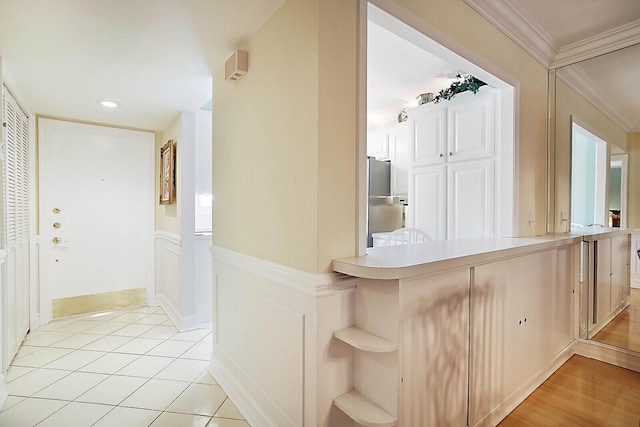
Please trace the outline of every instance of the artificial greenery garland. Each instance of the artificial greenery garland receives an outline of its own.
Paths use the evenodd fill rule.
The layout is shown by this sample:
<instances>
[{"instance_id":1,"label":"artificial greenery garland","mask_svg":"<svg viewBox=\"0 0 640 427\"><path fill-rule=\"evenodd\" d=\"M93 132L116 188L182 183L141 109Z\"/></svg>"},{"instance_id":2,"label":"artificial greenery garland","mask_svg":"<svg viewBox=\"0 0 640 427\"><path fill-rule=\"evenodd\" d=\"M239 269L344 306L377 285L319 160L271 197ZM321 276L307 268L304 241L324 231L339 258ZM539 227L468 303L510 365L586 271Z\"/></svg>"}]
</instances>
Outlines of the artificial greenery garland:
<instances>
[{"instance_id":1,"label":"artificial greenery garland","mask_svg":"<svg viewBox=\"0 0 640 427\"><path fill-rule=\"evenodd\" d=\"M457 80L451 83L449 87L442 90L436 95L433 102L437 103L443 100L450 100L454 98L456 94L469 90L476 94L481 86L487 85L486 83L469 74L465 75L457 74L456 77Z\"/></svg>"}]
</instances>

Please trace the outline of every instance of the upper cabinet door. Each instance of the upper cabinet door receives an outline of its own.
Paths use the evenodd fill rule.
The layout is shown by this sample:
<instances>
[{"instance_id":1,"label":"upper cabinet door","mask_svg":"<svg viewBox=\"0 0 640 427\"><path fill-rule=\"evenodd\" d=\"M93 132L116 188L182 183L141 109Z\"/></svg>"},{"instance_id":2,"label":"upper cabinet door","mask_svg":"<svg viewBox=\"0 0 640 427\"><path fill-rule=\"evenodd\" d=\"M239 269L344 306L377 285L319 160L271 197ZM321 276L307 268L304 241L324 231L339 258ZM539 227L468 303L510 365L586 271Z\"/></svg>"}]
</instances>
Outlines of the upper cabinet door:
<instances>
[{"instance_id":1,"label":"upper cabinet door","mask_svg":"<svg viewBox=\"0 0 640 427\"><path fill-rule=\"evenodd\" d=\"M446 108L439 108L430 104L412 110L410 116L411 123L413 128L411 138L411 166L414 167L444 163L446 159L446 140L447 136L446 125Z\"/></svg>"},{"instance_id":2,"label":"upper cabinet door","mask_svg":"<svg viewBox=\"0 0 640 427\"><path fill-rule=\"evenodd\" d=\"M494 153L495 137L495 92L492 88L484 87L476 94L469 92L458 95L448 107L448 162L492 157Z\"/></svg>"},{"instance_id":3,"label":"upper cabinet door","mask_svg":"<svg viewBox=\"0 0 640 427\"><path fill-rule=\"evenodd\" d=\"M392 195L406 195L408 192L408 177L410 165L410 136L409 127L405 122L390 129L389 134L389 155L391 162L391 180L390 189Z\"/></svg>"},{"instance_id":4,"label":"upper cabinet door","mask_svg":"<svg viewBox=\"0 0 640 427\"><path fill-rule=\"evenodd\" d=\"M379 129L368 132L367 139L367 156L372 157L378 160L385 160L389 159L389 133L387 129Z\"/></svg>"}]
</instances>

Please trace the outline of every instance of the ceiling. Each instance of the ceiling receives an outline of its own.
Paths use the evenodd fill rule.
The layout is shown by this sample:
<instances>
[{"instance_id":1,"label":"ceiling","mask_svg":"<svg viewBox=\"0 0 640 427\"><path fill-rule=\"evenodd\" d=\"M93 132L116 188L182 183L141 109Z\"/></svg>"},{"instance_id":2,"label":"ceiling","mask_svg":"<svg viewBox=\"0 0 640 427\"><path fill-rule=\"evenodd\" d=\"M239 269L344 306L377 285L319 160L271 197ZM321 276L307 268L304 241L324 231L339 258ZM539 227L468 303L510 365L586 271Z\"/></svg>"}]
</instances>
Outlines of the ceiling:
<instances>
[{"instance_id":1,"label":"ceiling","mask_svg":"<svg viewBox=\"0 0 640 427\"><path fill-rule=\"evenodd\" d=\"M0 55L4 60L10 74L6 80L15 96L35 114L158 131L167 127L180 111L196 111L212 98L212 75L220 69L228 57L265 22L284 0L123 0L90 1L84 0L0 0ZM107 110L98 103L104 99L116 101L121 107Z\"/></svg>"}]
</instances>

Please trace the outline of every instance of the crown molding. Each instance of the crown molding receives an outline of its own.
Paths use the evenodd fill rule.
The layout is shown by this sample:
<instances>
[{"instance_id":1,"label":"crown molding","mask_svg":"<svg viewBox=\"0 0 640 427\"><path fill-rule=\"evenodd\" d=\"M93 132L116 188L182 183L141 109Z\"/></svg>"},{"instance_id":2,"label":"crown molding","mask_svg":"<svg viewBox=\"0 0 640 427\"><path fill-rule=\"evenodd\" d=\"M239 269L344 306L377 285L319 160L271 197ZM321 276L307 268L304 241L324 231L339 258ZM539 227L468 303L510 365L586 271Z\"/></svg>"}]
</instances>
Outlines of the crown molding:
<instances>
[{"instance_id":1,"label":"crown molding","mask_svg":"<svg viewBox=\"0 0 640 427\"><path fill-rule=\"evenodd\" d=\"M591 58L640 43L640 19L630 23L613 29L575 43L565 46L561 48L551 66L557 68Z\"/></svg>"},{"instance_id":2,"label":"crown molding","mask_svg":"<svg viewBox=\"0 0 640 427\"><path fill-rule=\"evenodd\" d=\"M524 10L511 0L465 0L465 2L479 13L511 39L535 59L548 69L558 53L558 49L554 45L551 38L546 31L539 26Z\"/></svg>"},{"instance_id":3,"label":"crown molding","mask_svg":"<svg viewBox=\"0 0 640 427\"><path fill-rule=\"evenodd\" d=\"M578 63L573 66L556 70L556 76L563 80L567 85L580 94L599 109L626 132L633 132L635 124L612 103L594 80L590 77Z\"/></svg>"}]
</instances>

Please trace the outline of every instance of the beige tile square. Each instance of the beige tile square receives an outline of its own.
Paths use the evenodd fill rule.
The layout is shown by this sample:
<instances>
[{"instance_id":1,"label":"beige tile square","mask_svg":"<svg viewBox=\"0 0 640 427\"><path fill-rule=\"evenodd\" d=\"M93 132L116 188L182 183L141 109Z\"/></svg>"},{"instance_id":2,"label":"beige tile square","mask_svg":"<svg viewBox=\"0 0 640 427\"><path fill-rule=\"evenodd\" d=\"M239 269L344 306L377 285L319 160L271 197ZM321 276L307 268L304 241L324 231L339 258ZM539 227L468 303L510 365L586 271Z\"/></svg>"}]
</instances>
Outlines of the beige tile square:
<instances>
[{"instance_id":1,"label":"beige tile square","mask_svg":"<svg viewBox=\"0 0 640 427\"><path fill-rule=\"evenodd\" d=\"M132 340L133 338L129 337L125 337L109 335L101 338L83 347L84 350L92 350L99 351L110 352Z\"/></svg>"},{"instance_id":2,"label":"beige tile square","mask_svg":"<svg viewBox=\"0 0 640 427\"><path fill-rule=\"evenodd\" d=\"M156 326L141 335L141 337L148 338L161 339L165 340L170 338L178 332L176 328L172 326Z\"/></svg>"},{"instance_id":3,"label":"beige tile square","mask_svg":"<svg viewBox=\"0 0 640 427\"><path fill-rule=\"evenodd\" d=\"M218 385L192 384L165 410L173 412L198 415L213 416L223 403L227 396Z\"/></svg>"},{"instance_id":4,"label":"beige tile square","mask_svg":"<svg viewBox=\"0 0 640 427\"><path fill-rule=\"evenodd\" d=\"M94 404L88 403L72 402L70 403L48 417L38 424L38 427L58 427L62 426L85 427L90 427L97 421L114 408L111 406Z\"/></svg>"},{"instance_id":5,"label":"beige tile square","mask_svg":"<svg viewBox=\"0 0 640 427\"><path fill-rule=\"evenodd\" d=\"M159 306L154 306L150 307L139 307L128 310L128 312L135 313L153 314L154 313L162 312L162 308Z\"/></svg>"},{"instance_id":6,"label":"beige tile square","mask_svg":"<svg viewBox=\"0 0 640 427\"><path fill-rule=\"evenodd\" d=\"M94 427L134 427L149 426L162 412L149 410L133 408L116 407L96 423L95 422Z\"/></svg>"},{"instance_id":7,"label":"beige tile square","mask_svg":"<svg viewBox=\"0 0 640 427\"><path fill-rule=\"evenodd\" d=\"M161 325L166 326L174 326L175 328L175 325L170 319L166 321L161 324Z\"/></svg>"},{"instance_id":8,"label":"beige tile square","mask_svg":"<svg viewBox=\"0 0 640 427\"><path fill-rule=\"evenodd\" d=\"M186 389L189 384L184 382L155 379L151 379L121 403L121 406L158 410L164 410Z\"/></svg>"},{"instance_id":9,"label":"beige tile square","mask_svg":"<svg viewBox=\"0 0 640 427\"><path fill-rule=\"evenodd\" d=\"M74 350L68 349L62 349L46 347L16 360L11 364L14 366L33 367L38 368L50 363L67 354L71 353Z\"/></svg>"},{"instance_id":10,"label":"beige tile square","mask_svg":"<svg viewBox=\"0 0 640 427\"><path fill-rule=\"evenodd\" d=\"M86 330L85 333L97 334L104 335L108 335L113 333L119 330L128 325L128 323L116 322L106 321L108 322L102 322L98 324L98 325Z\"/></svg>"},{"instance_id":11,"label":"beige tile square","mask_svg":"<svg viewBox=\"0 0 640 427\"><path fill-rule=\"evenodd\" d=\"M64 377L70 374L68 371L45 369L36 369L8 383L7 387L10 395L21 396L29 396L54 383Z\"/></svg>"},{"instance_id":12,"label":"beige tile square","mask_svg":"<svg viewBox=\"0 0 640 427\"><path fill-rule=\"evenodd\" d=\"M244 417L233 403L228 397L222 405L215 414L215 417L243 420L245 419Z\"/></svg>"},{"instance_id":13,"label":"beige tile square","mask_svg":"<svg viewBox=\"0 0 640 427\"><path fill-rule=\"evenodd\" d=\"M3 405L1 409L0 407L0 412L6 411L8 409L16 405L26 399L25 397L19 396L7 396Z\"/></svg>"},{"instance_id":14,"label":"beige tile square","mask_svg":"<svg viewBox=\"0 0 640 427\"><path fill-rule=\"evenodd\" d=\"M67 404L68 402L57 400L29 398L0 413L0 426L7 427L19 427L34 426L47 417Z\"/></svg>"},{"instance_id":15,"label":"beige tile square","mask_svg":"<svg viewBox=\"0 0 640 427\"><path fill-rule=\"evenodd\" d=\"M111 376L102 382L86 392L76 399L76 401L110 405L118 405L144 384L148 380L145 378L141 378L121 376Z\"/></svg>"},{"instance_id":16,"label":"beige tile square","mask_svg":"<svg viewBox=\"0 0 640 427\"><path fill-rule=\"evenodd\" d=\"M246 421L236 420L232 419L218 418L214 417L206 427L252 427Z\"/></svg>"},{"instance_id":17,"label":"beige tile square","mask_svg":"<svg viewBox=\"0 0 640 427\"><path fill-rule=\"evenodd\" d=\"M44 366L50 369L58 369L62 370L75 371L103 356L108 353L103 352L80 350L76 350L55 360Z\"/></svg>"},{"instance_id":18,"label":"beige tile square","mask_svg":"<svg viewBox=\"0 0 640 427\"><path fill-rule=\"evenodd\" d=\"M26 344L33 346L45 347L56 343L72 336L73 336L73 333L67 332L62 332L57 330L55 331L46 331L40 333L36 331L38 335L32 338L27 341L25 340Z\"/></svg>"},{"instance_id":19,"label":"beige tile square","mask_svg":"<svg viewBox=\"0 0 640 427\"><path fill-rule=\"evenodd\" d=\"M119 317L123 314L127 312L123 310L116 310L114 311L110 311L99 313L98 313L88 316L89 321L90 320L102 322L107 322Z\"/></svg>"},{"instance_id":20,"label":"beige tile square","mask_svg":"<svg viewBox=\"0 0 640 427\"><path fill-rule=\"evenodd\" d=\"M138 358L117 372L117 375L124 375L151 378L153 377L169 365L169 364L176 359L164 357L143 355Z\"/></svg>"},{"instance_id":21,"label":"beige tile square","mask_svg":"<svg viewBox=\"0 0 640 427\"><path fill-rule=\"evenodd\" d=\"M31 346L24 344L23 343L20 347L13 360L17 360L23 357L38 351L42 350L42 347Z\"/></svg>"},{"instance_id":22,"label":"beige tile square","mask_svg":"<svg viewBox=\"0 0 640 427\"><path fill-rule=\"evenodd\" d=\"M148 355L170 357L179 357L195 344L193 342L183 341L175 341L172 339L165 341L146 353Z\"/></svg>"},{"instance_id":23,"label":"beige tile square","mask_svg":"<svg viewBox=\"0 0 640 427\"><path fill-rule=\"evenodd\" d=\"M144 313L125 312L119 316L114 318L115 321L120 322L132 323L143 318L148 315L145 313Z\"/></svg>"},{"instance_id":24,"label":"beige tile square","mask_svg":"<svg viewBox=\"0 0 640 427\"><path fill-rule=\"evenodd\" d=\"M80 333L76 333L70 337L57 342L51 345L51 347L62 348L78 349L83 347L103 337L103 335Z\"/></svg>"},{"instance_id":25,"label":"beige tile square","mask_svg":"<svg viewBox=\"0 0 640 427\"><path fill-rule=\"evenodd\" d=\"M155 376L155 378L189 382L192 382L201 375L202 372L208 367L209 363L205 361L185 359L176 359L169 365Z\"/></svg>"},{"instance_id":26,"label":"beige tile square","mask_svg":"<svg viewBox=\"0 0 640 427\"><path fill-rule=\"evenodd\" d=\"M146 353L160 344L164 342L162 340L147 338L135 338L123 345L113 350L114 352L125 353L137 354L141 355Z\"/></svg>"},{"instance_id":27,"label":"beige tile square","mask_svg":"<svg viewBox=\"0 0 640 427\"><path fill-rule=\"evenodd\" d=\"M153 325L141 324L135 323L133 324L129 324L118 330L112 333L112 335L133 337L137 337L148 331L153 328Z\"/></svg>"},{"instance_id":28,"label":"beige tile square","mask_svg":"<svg viewBox=\"0 0 640 427\"><path fill-rule=\"evenodd\" d=\"M165 412L163 412L154 422L151 427L205 427L210 419L208 416L203 416Z\"/></svg>"},{"instance_id":29,"label":"beige tile square","mask_svg":"<svg viewBox=\"0 0 640 427\"><path fill-rule=\"evenodd\" d=\"M197 343L183 354L179 357L187 359L195 359L205 361L211 361L212 345L213 344L204 342Z\"/></svg>"},{"instance_id":30,"label":"beige tile square","mask_svg":"<svg viewBox=\"0 0 640 427\"><path fill-rule=\"evenodd\" d=\"M205 370L194 382L196 383L205 384L218 385L217 381L215 379L208 371L209 370Z\"/></svg>"},{"instance_id":31,"label":"beige tile square","mask_svg":"<svg viewBox=\"0 0 640 427\"><path fill-rule=\"evenodd\" d=\"M50 385L34 394L34 397L67 400L73 400L106 379L109 376L101 374L77 372L74 372Z\"/></svg>"},{"instance_id":32,"label":"beige tile square","mask_svg":"<svg viewBox=\"0 0 640 427\"><path fill-rule=\"evenodd\" d=\"M207 336L211 331L206 329L195 329L189 331L177 333L173 338L172 336L172 340L197 342L201 340Z\"/></svg>"},{"instance_id":33,"label":"beige tile square","mask_svg":"<svg viewBox=\"0 0 640 427\"><path fill-rule=\"evenodd\" d=\"M86 320L78 320L74 322L63 326L56 330L60 332L65 332L78 333L86 331L86 330L98 325L100 322L96 321Z\"/></svg>"},{"instance_id":34,"label":"beige tile square","mask_svg":"<svg viewBox=\"0 0 640 427\"><path fill-rule=\"evenodd\" d=\"M36 368L30 367L10 366L7 371L5 378L5 380L7 383L12 381L34 370Z\"/></svg>"},{"instance_id":35,"label":"beige tile square","mask_svg":"<svg viewBox=\"0 0 640 427\"><path fill-rule=\"evenodd\" d=\"M213 333L211 332L203 338L200 342L205 343L213 344Z\"/></svg>"},{"instance_id":36,"label":"beige tile square","mask_svg":"<svg viewBox=\"0 0 640 427\"><path fill-rule=\"evenodd\" d=\"M107 374L113 374L135 360L139 356L131 354L112 353L108 353L78 370L82 372L89 372Z\"/></svg>"},{"instance_id":37,"label":"beige tile square","mask_svg":"<svg viewBox=\"0 0 640 427\"><path fill-rule=\"evenodd\" d=\"M158 325L165 322L170 319L164 314L150 314L136 321L137 324Z\"/></svg>"}]
</instances>

